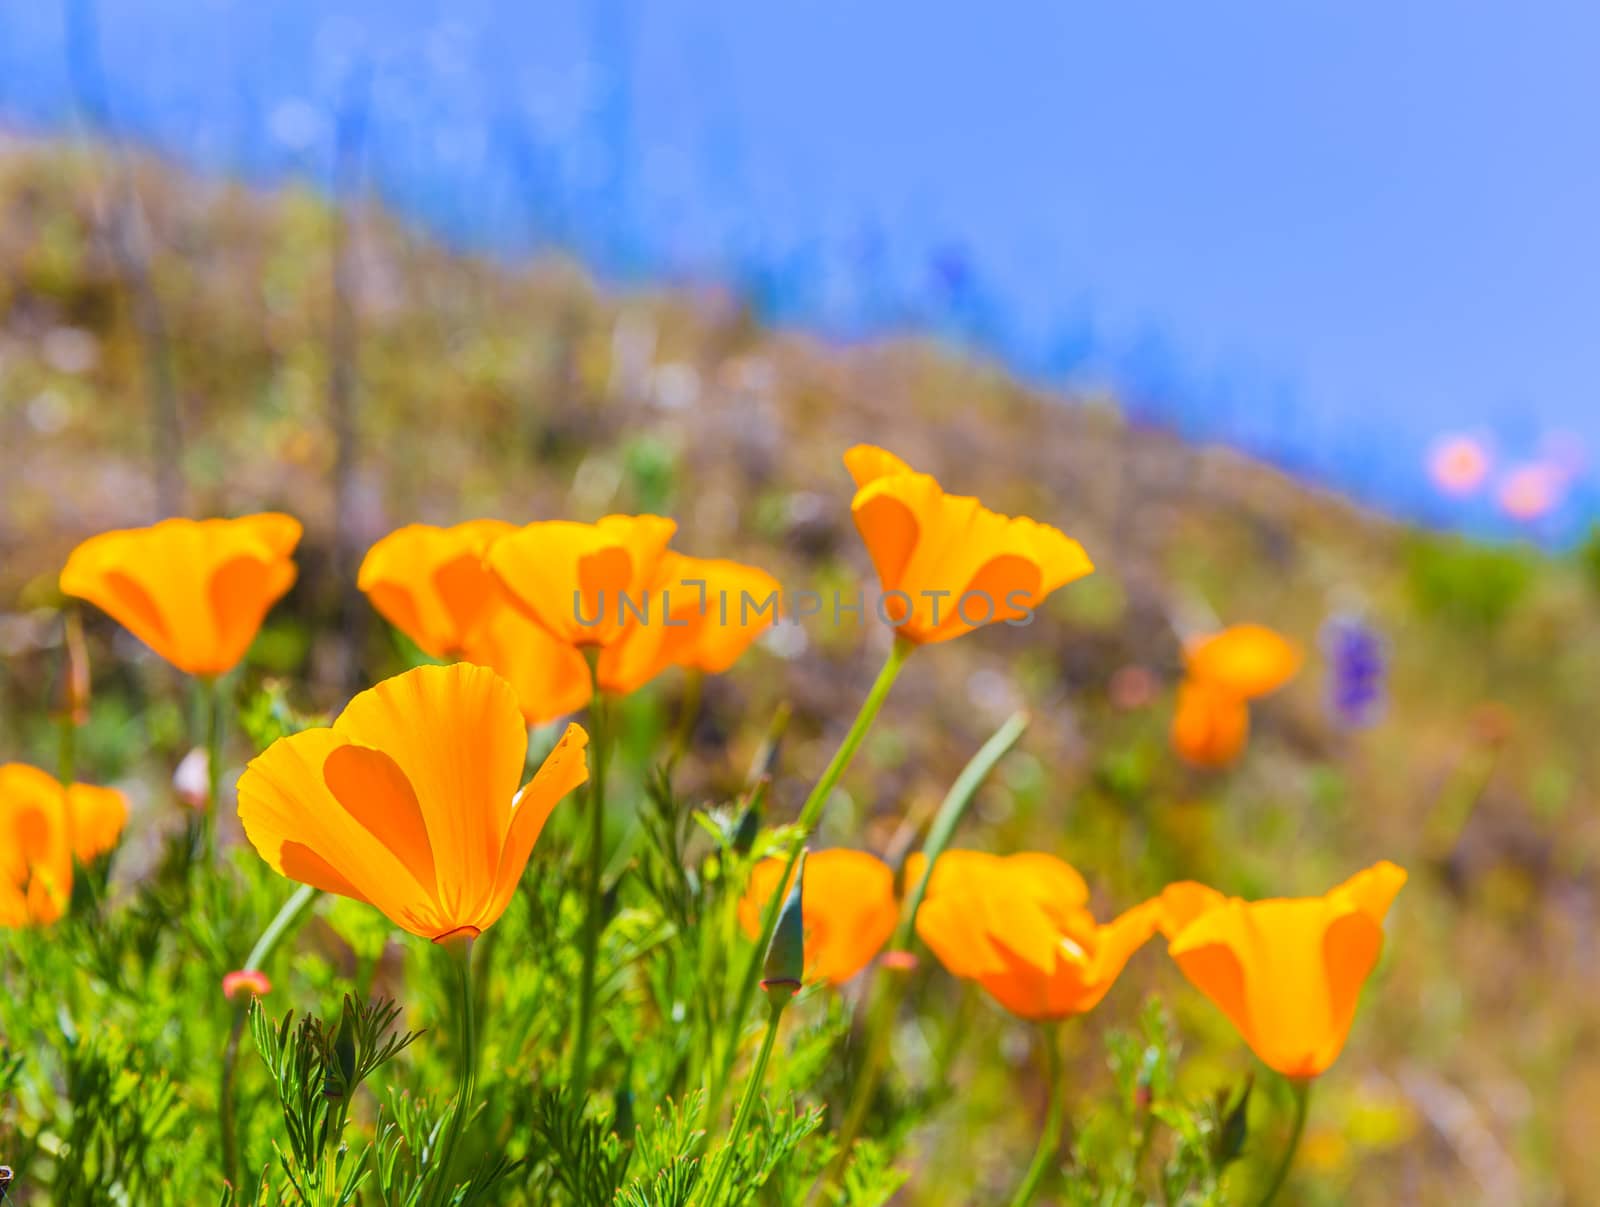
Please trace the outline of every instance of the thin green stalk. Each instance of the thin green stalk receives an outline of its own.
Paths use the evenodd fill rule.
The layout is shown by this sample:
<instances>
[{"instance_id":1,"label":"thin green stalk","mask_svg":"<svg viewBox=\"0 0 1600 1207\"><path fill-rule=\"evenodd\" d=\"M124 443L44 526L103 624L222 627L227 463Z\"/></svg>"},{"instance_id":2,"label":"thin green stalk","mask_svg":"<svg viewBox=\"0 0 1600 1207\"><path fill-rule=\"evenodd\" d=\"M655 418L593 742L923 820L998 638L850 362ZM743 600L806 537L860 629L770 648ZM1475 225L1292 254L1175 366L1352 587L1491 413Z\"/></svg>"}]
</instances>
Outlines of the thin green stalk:
<instances>
[{"instance_id":1,"label":"thin green stalk","mask_svg":"<svg viewBox=\"0 0 1600 1207\"><path fill-rule=\"evenodd\" d=\"M261 934L248 955L243 968L248 971L260 970L281 941L289 932L304 911L318 896L319 890L310 885L300 885L287 900Z\"/></svg>"},{"instance_id":2,"label":"thin green stalk","mask_svg":"<svg viewBox=\"0 0 1600 1207\"><path fill-rule=\"evenodd\" d=\"M234 1088L238 1054L250 998L242 997L235 1001L229 1036L220 1070L218 1106L222 1137L224 1178L231 1184L237 1185L237 1167L238 1163ZM301 885L286 901L259 937L246 959L243 971L259 971L276 947L289 932L302 913L317 897L319 890L309 885Z\"/></svg>"},{"instance_id":3,"label":"thin green stalk","mask_svg":"<svg viewBox=\"0 0 1600 1207\"><path fill-rule=\"evenodd\" d=\"M691 669L686 672L683 697L669 747L665 766L669 774L673 771L691 744L696 723L700 714L704 675L699 669Z\"/></svg>"},{"instance_id":4,"label":"thin green stalk","mask_svg":"<svg viewBox=\"0 0 1600 1207\"><path fill-rule=\"evenodd\" d=\"M731 1018L726 1050L718 1066L707 1101L706 1120L715 1119L738 1048L738 1040L754 995L764 958L772 938L783 903L782 886L789 884L804 847L815 829L823 809L845 770L849 767L913 646L898 635L889 655L846 736L803 805L796 826L798 831L774 893L762 912L762 930L752 945Z\"/></svg>"},{"instance_id":5,"label":"thin green stalk","mask_svg":"<svg viewBox=\"0 0 1600 1207\"><path fill-rule=\"evenodd\" d=\"M597 691L590 704L591 748L593 752L589 785L588 804L591 819L585 885L585 913L582 937L582 968L578 1004L578 1015L571 1080L576 1097L581 1101L587 1092L589 1072L589 1050L593 1025L594 1003L603 900L601 888L604 863L605 777L609 734L604 697Z\"/></svg>"},{"instance_id":6,"label":"thin green stalk","mask_svg":"<svg viewBox=\"0 0 1600 1207\"><path fill-rule=\"evenodd\" d=\"M244 996L234 1004L229 1034L220 1070L218 1106L222 1145L222 1166L224 1180L230 1185L238 1187L238 1148L235 1097L234 1091L237 1059L248 1009L248 996Z\"/></svg>"},{"instance_id":7,"label":"thin green stalk","mask_svg":"<svg viewBox=\"0 0 1600 1207\"><path fill-rule=\"evenodd\" d=\"M1268 1207L1276 1198L1286 1181L1302 1138L1308 1114L1310 1091L1312 1082L1308 1079L1290 1079L1294 1097L1294 1116L1290 1135L1279 1163L1266 1191L1258 1202L1258 1207Z\"/></svg>"},{"instance_id":8,"label":"thin green stalk","mask_svg":"<svg viewBox=\"0 0 1600 1207\"><path fill-rule=\"evenodd\" d=\"M199 725L203 728L207 775L207 792L204 812L194 822L192 849L197 861L204 866L211 864L221 793L223 729L223 693L220 676L208 676L197 680L196 697L199 713Z\"/></svg>"},{"instance_id":9,"label":"thin green stalk","mask_svg":"<svg viewBox=\"0 0 1600 1207\"><path fill-rule=\"evenodd\" d=\"M58 720L58 768L57 777L64 791L69 790L75 780L76 756L76 723L69 709L64 710ZM67 807L64 812L67 847L74 852L74 868L78 867L76 860L77 840L73 810Z\"/></svg>"},{"instance_id":10,"label":"thin green stalk","mask_svg":"<svg viewBox=\"0 0 1600 1207\"><path fill-rule=\"evenodd\" d=\"M439 1178L434 1184L430 1202L441 1205L450 1202L454 1188L453 1171L459 1141L465 1122L474 1108L477 1058L477 1026L472 966L473 939L465 934L439 941L453 957L458 969L457 1004L461 1025L461 1041L458 1057L460 1068L458 1091L439 1153Z\"/></svg>"},{"instance_id":11,"label":"thin green stalk","mask_svg":"<svg viewBox=\"0 0 1600 1207\"><path fill-rule=\"evenodd\" d=\"M1049 1083L1049 1104L1045 1121L1031 1165L1011 1201L1011 1207L1028 1207L1052 1164L1056 1161L1065 1119L1066 1080L1062 1074L1058 1023L1046 1026L1043 1032L1046 1058L1046 1076Z\"/></svg>"},{"instance_id":12,"label":"thin green stalk","mask_svg":"<svg viewBox=\"0 0 1600 1207\"><path fill-rule=\"evenodd\" d=\"M743 1135L755 1102L758 1097L778 1030L780 1020L788 1000L787 996L772 999L766 1032L755 1063L752 1069L727 1139L718 1158L716 1173L709 1192L700 1202L706 1207L716 1207L721 1189L734 1163L737 1146Z\"/></svg>"},{"instance_id":13,"label":"thin green stalk","mask_svg":"<svg viewBox=\"0 0 1600 1207\"><path fill-rule=\"evenodd\" d=\"M77 734L77 724L70 713L65 713L58 719L58 778L64 787L68 787L75 781Z\"/></svg>"},{"instance_id":14,"label":"thin green stalk","mask_svg":"<svg viewBox=\"0 0 1600 1207\"><path fill-rule=\"evenodd\" d=\"M901 952L910 950L915 930L916 915L925 896L934 863L945 850L981 784L1022 736L1031 718L1021 710L1010 717L974 755L951 786L934 819L923 847L924 871L907 896L898 924L887 950ZM845 1120L837 1138L839 1151L829 1175L830 1182L838 1180L848 1162L851 1145L861 1129L887 1063L891 1028L906 981L904 973L892 972L877 977L869 1016L864 1058Z\"/></svg>"}]
</instances>

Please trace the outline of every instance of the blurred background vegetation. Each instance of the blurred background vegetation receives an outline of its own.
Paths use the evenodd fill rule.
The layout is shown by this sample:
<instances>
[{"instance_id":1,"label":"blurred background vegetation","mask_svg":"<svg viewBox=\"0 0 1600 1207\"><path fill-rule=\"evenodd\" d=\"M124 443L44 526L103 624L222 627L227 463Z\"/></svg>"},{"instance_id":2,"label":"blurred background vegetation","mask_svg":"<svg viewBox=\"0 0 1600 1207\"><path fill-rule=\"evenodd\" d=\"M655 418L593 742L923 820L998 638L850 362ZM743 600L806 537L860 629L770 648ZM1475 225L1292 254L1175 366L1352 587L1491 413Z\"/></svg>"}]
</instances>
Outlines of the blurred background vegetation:
<instances>
[{"instance_id":1,"label":"blurred background vegetation","mask_svg":"<svg viewBox=\"0 0 1600 1207\"><path fill-rule=\"evenodd\" d=\"M1600 1202L1591 1126L1600 1109L1597 772L1592 686L1600 680L1600 540L1566 556L1407 528L1239 455L1127 420L1113 397L1052 397L1025 387L994 366L910 338L845 347L762 325L736 295L715 290L613 293L557 258L509 266L453 253L387 214L291 188L265 193L96 148L11 140L0 152L0 756L53 765L51 707L62 642L56 576L70 547L89 534L179 509L199 516L281 508L306 522L299 583L269 619L246 674L282 682L298 709L326 711L409 656L354 590L354 569L370 542L406 521L592 519L611 511L657 511L677 518L684 552L749 560L794 588L853 598L874 581L850 521L842 450L871 440L1001 511L1035 515L1083 541L1099 571L1053 598L1031 628L992 628L914 658L826 822L822 842L898 854L977 745L1019 706L1033 726L980 797L960 845L1057 852L1084 871L1103 916L1191 876L1241 896L1317 894L1379 858L1395 859L1413 873L1390 918L1388 949L1343 1058L1320 1084L1297 1188L1312 1202ZM773 789L779 819L798 806L872 680L888 632L825 612L778 628L730 674L710 679L679 784L690 800L724 798L741 783L770 718L785 702L795 710ZM1044 1101L1029 1029L925 965L917 974L926 1012L968 1010L970 1037L951 1072L950 1098L915 1139L906 1203L987 1202L1028 1158ZM134 798L125 879L173 816L171 779L188 732L174 673L98 613L85 612L97 690L79 768ZM1246 620L1289 633L1313 655L1295 684L1254 708L1252 745L1234 770L1210 775L1184 767L1165 742L1183 635ZM1170 1002L1186 1050L1181 1076L1196 1095L1238 1083L1252 1066L1248 1050L1151 945L1097 1010L1069 1030L1075 1094L1084 1105L1110 1093L1104 1031L1135 1026L1147 993ZM1329 621L1354 618L1380 638L1382 710L1372 725L1347 725L1332 663L1318 654ZM626 739L637 760L677 719L683 684L672 675L626 702ZM928 1065L928 1040L911 1025L895 1041L903 1068Z\"/></svg>"}]
</instances>

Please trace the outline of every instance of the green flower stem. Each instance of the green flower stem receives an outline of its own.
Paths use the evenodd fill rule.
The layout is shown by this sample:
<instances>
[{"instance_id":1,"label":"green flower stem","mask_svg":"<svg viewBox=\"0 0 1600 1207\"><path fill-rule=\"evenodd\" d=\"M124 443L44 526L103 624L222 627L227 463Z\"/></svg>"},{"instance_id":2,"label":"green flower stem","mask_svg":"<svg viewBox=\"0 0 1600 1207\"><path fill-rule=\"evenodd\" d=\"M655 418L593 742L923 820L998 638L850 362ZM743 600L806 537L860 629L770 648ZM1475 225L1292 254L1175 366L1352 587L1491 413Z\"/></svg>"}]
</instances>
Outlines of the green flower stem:
<instances>
[{"instance_id":1,"label":"green flower stem","mask_svg":"<svg viewBox=\"0 0 1600 1207\"><path fill-rule=\"evenodd\" d=\"M460 1045L458 1056L460 1067L459 1085L439 1154L439 1179L434 1182L430 1202L441 1205L450 1202L455 1188L453 1173L461 1132L474 1107L478 1043L472 963L473 937L458 935L438 942L452 955L457 968L457 1010L461 1026Z\"/></svg>"},{"instance_id":2,"label":"green flower stem","mask_svg":"<svg viewBox=\"0 0 1600 1207\"><path fill-rule=\"evenodd\" d=\"M1050 1168L1057 1158L1065 1117L1066 1081L1062 1073L1060 1053L1059 1024L1049 1024L1043 1030L1049 1098L1046 1118L1033 1159L1027 1172L1011 1201L1011 1207L1028 1207Z\"/></svg>"},{"instance_id":3,"label":"green flower stem","mask_svg":"<svg viewBox=\"0 0 1600 1207\"><path fill-rule=\"evenodd\" d=\"M938 811L923 846L924 870L908 894L897 927L888 946L889 951L909 951L914 936L916 916L925 895L935 861L944 852L982 783L1022 736L1031 719L1021 710L1010 717L974 755L951 786ZM902 972L896 971L877 977L869 1015L863 1062L844 1123L837 1137L839 1151L829 1176L830 1183L841 1177L849 1159L850 1148L864 1122L888 1060L892 1024L908 977Z\"/></svg>"},{"instance_id":4,"label":"green flower stem","mask_svg":"<svg viewBox=\"0 0 1600 1207\"><path fill-rule=\"evenodd\" d=\"M761 931L752 946L733 1011L725 1053L718 1066L708 1098L705 1119L715 1119L738 1048L738 1040L755 993L761 970L783 903L783 888L789 883L802 852L818 824L823 809L845 770L849 767L913 647L910 642L899 636L846 736L803 805L796 826L798 831L773 895L763 910Z\"/></svg>"},{"instance_id":5,"label":"green flower stem","mask_svg":"<svg viewBox=\"0 0 1600 1207\"><path fill-rule=\"evenodd\" d=\"M286 901L260 936L247 957L243 969L249 971L259 971L278 945L294 926L303 912L318 896L319 890L310 885L301 885Z\"/></svg>"},{"instance_id":6,"label":"green flower stem","mask_svg":"<svg viewBox=\"0 0 1600 1207\"><path fill-rule=\"evenodd\" d=\"M716 1207L722 1187L734 1163L737 1146L743 1135L755 1102L758 1097L778 1030L780 1020L788 1001L787 997L775 996L771 1003L768 1023L762 1044L748 1080L727 1139L718 1158L716 1173L708 1194L700 1201L704 1207Z\"/></svg>"},{"instance_id":7,"label":"green flower stem","mask_svg":"<svg viewBox=\"0 0 1600 1207\"><path fill-rule=\"evenodd\" d=\"M591 819L585 885L585 914L582 935L582 970L579 991L577 1024L571 1080L576 1097L581 1101L587 1092L589 1072L589 1052L593 1022L599 942L602 928L601 914L604 906L601 888L604 863L605 783L609 730L605 698L597 691L590 704L590 722L593 756L590 772L588 804Z\"/></svg>"},{"instance_id":8,"label":"green flower stem","mask_svg":"<svg viewBox=\"0 0 1600 1207\"><path fill-rule=\"evenodd\" d=\"M1276 1198L1286 1181L1302 1138L1308 1114L1310 1093L1312 1082L1308 1079L1290 1079L1294 1097L1294 1115L1291 1131L1283 1154L1267 1189L1259 1201L1259 1207L1268 1207Z\"/></svg>"},{"instance_id":9,"label":"green flower stem","mask_svg":"<svg viewBox=\"0 0 1600 1207\"><path fill-rule=\"evenodd\" d=\"M242 997L235 1002L229 1036L220 1070L218 1105L222 1141L224 1178L236 1186L238 1159L234 1086L238 1054L250 998ZM248 955L243 968L247 971L259 971L304 911L318 896L319 890L309 885L301 885L287 900L262 933Z\"/></svg>"},{"instance_id":10,"label":"green flower stem","mask_svg":"<svg viewBox=\"0 0 1600 1207\"><path fill-rule=\"evenodd\" d=\"M58 778L64 787L69 787L75 780L76 766L77 725L69 711L64 711L58 720Z\"/></svg>"},{"instance_id":11,"label":"green flower stem","mask_svg":"<svg viewBox=\"0 0 1600 1207\"><path fill-rule=\"evenodd\" d=\"M683 698L668 749L666 769L670 775L690 746L701 709L704 673L697 669L689 669L685 674Z\"/></svg>"},{"instance_id":12,"label":"green flower stem","mask_svg":"<svg viewBox=\"0 0 1600 1207\"><path fill-rule=\"evenodd\" d=\"M211 864L221 794L224 696L220 676L206 676L197 680L196 697L206 756L207 780L206 804L202 815L194 821L191 848L193 857L204 866Z\"/></svg>"}]
</instances>

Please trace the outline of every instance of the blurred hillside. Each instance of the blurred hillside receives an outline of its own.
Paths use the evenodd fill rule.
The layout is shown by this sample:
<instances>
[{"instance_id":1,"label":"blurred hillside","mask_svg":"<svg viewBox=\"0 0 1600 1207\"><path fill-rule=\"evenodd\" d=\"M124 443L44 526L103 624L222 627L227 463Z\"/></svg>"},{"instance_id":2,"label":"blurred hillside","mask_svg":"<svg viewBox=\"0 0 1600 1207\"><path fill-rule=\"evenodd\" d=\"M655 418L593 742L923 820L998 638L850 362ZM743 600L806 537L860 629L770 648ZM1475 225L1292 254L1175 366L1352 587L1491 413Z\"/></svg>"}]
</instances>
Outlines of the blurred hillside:
<instances>
[{"instance_id":1,"label":"blurred hillside","mask_svg":"<svg viewBox=\"0 0 1600 1207\"><path fill-rule=\"evenodd\" d=\"M290 676L296 703L326 709L404 657L352 588L361 551L398 524L494 516L515 521L650 509L677 517L683 551L762 564L788 587L853 598L873 580L850 521L841 451L860 440L882 444L997 509L1053 522L1084 542L1099 572L1055 597L1033 627L984 631L914 657L826 829L825 840L891 852L904 846L970 753L1016 707L1035 717L1020 751L986 790L963 843L1000 851L1035 845L1082 868L1106 913L1184 876L1242 895L1318 893L1377 858L1394 858L1414 875L1391 915L1389 950L1344 1057L1321 1085L1305 1156L1313 1202L1600 1202L1589 1122L1600 1109L1597 945L1600 749L1593 740L1593 685L1600 681L1600 595L1587 564L1413 532L1239 456L1124 422L1113 399L1044 397L994 369L912 340L840 348L764 327L726 293L607 295L572 263L494 264L458 255L367 208L345 219L310 192L259 193L74 148L14 142L0 148L0 755L50 763L46 707L58 657L55 575L72 545L92 532L156 517L163 474L193 515L282 508L307 523L300 582L269 623L248 674ZM794 809L872 680L887 631L824 612L778 630L731 673L709 682L685 785L709 799L738 783L771 713L787 699L796 709L774 796ZM1235 771L1205 776L1180 765L1165 746L1182 634L1245 620L1272 624L1308 647L1308 668L1287 691L1255 708L1252 746ZM1031 1146L1040 1095L1022 1026L985 1007L957 1074L963 1086L923 1142L910 1202L946 1202L938 1187L1006 1179ZM124 782L153 819L181 749L168 672L97 614L86 614L100 692L83 759L99 777ZM1085 1102L1106 1082L1100 1033L1133 1021L1142 992L1158 989L1177 1012L1196 1094L1244 1075L1249 1055L1151 947L1074 1040ZM1346 733L1328 714L1318 634L1329 617L1354 612L1382 633L1392 662L1386 712L1374 729ZM681 684L670 676L627 706L640 730L674 722ZM975 1151L960 1139L992 1118L1016 1118L1014 1131ZM915 1076L916 1036L903 1036L903 1064ZM925 991L956 995L936 969Z\"/></svg>"}]
</instances>

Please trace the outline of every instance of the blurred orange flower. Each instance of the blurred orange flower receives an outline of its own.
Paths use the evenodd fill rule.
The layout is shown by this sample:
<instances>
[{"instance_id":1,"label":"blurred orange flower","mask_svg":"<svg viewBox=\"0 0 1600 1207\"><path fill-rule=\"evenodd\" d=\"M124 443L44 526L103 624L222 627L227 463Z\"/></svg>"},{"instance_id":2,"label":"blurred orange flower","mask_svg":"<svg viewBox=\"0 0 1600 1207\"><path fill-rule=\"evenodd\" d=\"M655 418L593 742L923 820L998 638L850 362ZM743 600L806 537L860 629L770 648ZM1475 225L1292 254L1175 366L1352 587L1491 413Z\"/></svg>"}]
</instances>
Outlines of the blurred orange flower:
<instances>
[{"instance_id":1,"label":"blurred orange flower","mask_svg":"<svg viewBox=\"0 0 1600 1207\"><path fill-rule=\"evenodd\" d=\"M1101 925L1086 908L1087 892L1081 877L1067 864L1050 856L1032 853L1002 858L977 856L976 852L948 852L937 862L917 918L917 932L952 975L976 981L1007 1010L1028 1020L1059 1019L1089 1011L1105 996L1133 953L1153 935L1157 921L1156 902L1146 902ZM908 861L907 884L920 874L920 859L915 867Z\"/></svg>"},{"instance_id":2,"label":"blurred orange flower","mask_svg":"<svg viewBox=\"0 0 1600 1207\"><path fill-rule=\"evenodd\" d=\"M848 849L832 849L808 854L805 859L805 887L803 913L806 979L843 984L868 964L892 934L898 917L893 872L884 862L867 853ZM749 885L738 906L740 925L751 939L760 935L762 911L777 892L784 861L765 858L752 869Z\"/></svg>"},{"instance_id":3,"label":"blurred orange flower","mask_svg":"<svg viewBox=\"0 0 1600 1207\"><path fill-rule=\"evenodd\" d=\"M1292 1078L1312 1078L1326 1070L1340 1054L1352 1025L1361 988L1377 961L1383 942L1383 921L1393 899L1407 879L1405 871L1384 860L1320 897L1249 902L1225 896L1193 881L1170 885L1157 900L1160 928L1169 940L1169 951L1188 980L1224 1012L1256 1055L1273 1070Z\"/></svg>"},{"instance_id":4,"label":"blurred orange flower","mask_svg":"<svg viewBox=\"0 0 1600 1207\"><path fill-rule=\"evenodd\" d=\"M1264 625L1242 624L1190 642L1185 650L1186 677L1180 685L1171 732L1172 746L1185 760L1202 767L1222 767L1233 761L1243 750L1251 726L1247 701L1276 691L1293 677L1303 661L1300 647Z\"/></svg>"},{"instance_id":5,"label":"blurred orange flower","mask_svg":"<svg viewBox=\"0 0 1600 1207\"><path fill-rule=\"evenodd\" d=\"M73 551L59 579L62 592L97 605L181 671L210 677L231 670L246 653L271 605L295 582L296 568L291 556L303 532L298 521L284 514L264 513L233 519L169 519L147 528L112 531L87 539Z\"/></svg>"},{"instance_id":6,"label":"blurred orange flower","mask_svg":"<svg viewBox=\"0 0 1600 1207\"><path fill-rule=\"evenodd\" d=\"M906 639L919 644L941 642L992 622L1021 620L1057 588L1092 572L1093 566L1081 546L1058 530L1025 517L1011 518L986 509L974 498L946 494L934 477L916 472L894 455L874 446L857 445L843 457L857 487L851 511L877 571L883 593L882 612Z\"/></svg>"},{"instance_id":7,"label":"blurred orange flower","mask_svg":"<svg viewBox=\"0 0 1600 1207\"><path fill-rule=\"evenodd\" d=\"M66 789L66 797L70 818L73 851L79 862L87 864L114 849L127 822L129 811L127 800L123 793L115 789L75 782Z\"/></svg>"},{"instance_id":8,"label":"blurred orange flower","mask_svg":"<svg viewBox=\"0 0 1600 1207\"><path fill-rule=\"evenodd\" d=\"M650 590L649 621L631 620L620 640L603 651L597 663L596 678L601 690L622 695L638 689L669 667L680 666L706 673L725 672L777 618L776 606L767 606L779 593L779 582L761 569L731 561L688 557L670 550L662 555Z\"/></svg>"},{"instance_id":9,"label":"blurred orange flower","mask_svg":"<svg viewBox=\"0 0 1600 1207\"><path fill-rule=\"evenodd\" d=\"M609 646L621 639L635 610L643 605L676 526L672 520L652 515L631 516L611 515L593 524L564 521L535 522L500 538L488 549L487 564L518 606L556 638L572 646Z\"/></svg>"},{"instance_id":10,"label":"blurred orange flower","mask_svg":"<svg viewBox=\"0 0 1600 1207\"><path fill-rule=\"evenodd\" d=\"M410 524L383 537L369 549L358 571L358 584L376 610L434 658L447 659L461 654L468 640L504 602L498 582L483 565L483 559L494 541L517 530L511 523L488 519L462 522L448 528L422 524Z\"/></svg>"},{"instance_id":11,"label":"blurred orange flower","mask_svg":"<svg viewBox=\"0 0 1600 1207\"><path fill-rule=\"evenodd\" d=\"M114 847L128 816L127 802L119 791L77 783L64 790L56 778L30 765L11 763L0 765L0 927L53 923L64 913L71 896L74 857L87 864Z\"/></svg>"},{"instance_id":12,"label":"blurred orange flower","mask_svg":"<svg viewBox=\"0 0 1600 1207\"><path fill-rule=\"evenodd\" d=\"M406 931L433 940L480 933L504 912L549 813L564 796L587 779L585 730L572 724L532 780L518 793L528 734L510 685L488 668L460 663L448 667L426 666L398 675L354 697L331 727L309 729L279 740L249 764L238 784L239 815L252 845L276 871L317 888L370 903Z\"/></svg>"},{"instance_id":13,"label":"blurred orange flower","mask_svg":"<svg viewBox=\"0 0 1600 1207\"><path fill-rule=\"evenodd\" d=\"M592 693L590 670L580 650L556 638L516 608L483 561L494 541L518 531L511 523L477 519L446 528L420 524L408 525L379 540L368 552L358 573L358 585L379 612L431 656L442 659L461 658L493 669L512 685L525 719L533 725L548 722L585 706Z\"/></svg>"}]
</instances>

